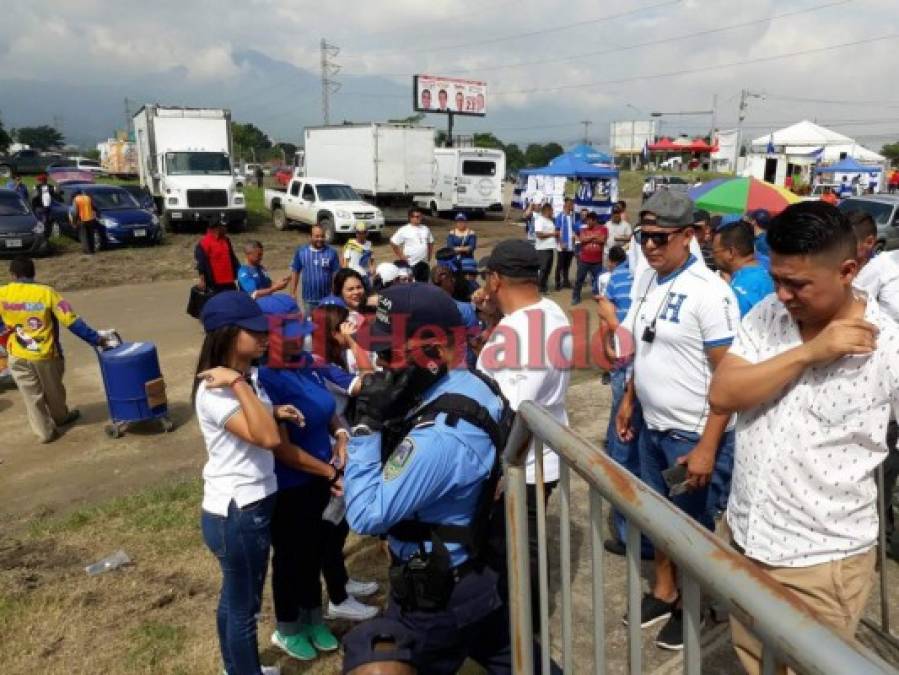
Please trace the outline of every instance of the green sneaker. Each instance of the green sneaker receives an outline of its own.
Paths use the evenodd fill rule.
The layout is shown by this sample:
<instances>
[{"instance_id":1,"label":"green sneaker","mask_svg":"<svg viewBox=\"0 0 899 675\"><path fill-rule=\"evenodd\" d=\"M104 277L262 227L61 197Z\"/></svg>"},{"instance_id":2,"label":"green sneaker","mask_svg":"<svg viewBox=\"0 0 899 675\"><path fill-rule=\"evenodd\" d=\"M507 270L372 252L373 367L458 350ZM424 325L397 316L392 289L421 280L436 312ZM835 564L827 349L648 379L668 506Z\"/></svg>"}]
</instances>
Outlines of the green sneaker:
<instances>
[{"instance_id":1,"label":"green sneaker","mask_svg":"<svg viewBox=\"0 0 899 675\"><path fill-rule=\"evenodd\" d=\"M337 639L325 624L320 623L305 626L305 634L309 639L314 647L320 651L327 652L338 650L339 642Z\"/></svg>"},{"instance_id":2,"label":"green sneaker","mask_svg":"<svg viewBox=\"0 0 899 675\"><path fill-rule=\"evenodd\" d=\"M317 655L316 650L310 642L307 635L303 632L293 635L286 636L281 634L276 630L271 637L271 643L293 658L302 661L309 661L315 659Z\"/></svg>"}]
</instances>

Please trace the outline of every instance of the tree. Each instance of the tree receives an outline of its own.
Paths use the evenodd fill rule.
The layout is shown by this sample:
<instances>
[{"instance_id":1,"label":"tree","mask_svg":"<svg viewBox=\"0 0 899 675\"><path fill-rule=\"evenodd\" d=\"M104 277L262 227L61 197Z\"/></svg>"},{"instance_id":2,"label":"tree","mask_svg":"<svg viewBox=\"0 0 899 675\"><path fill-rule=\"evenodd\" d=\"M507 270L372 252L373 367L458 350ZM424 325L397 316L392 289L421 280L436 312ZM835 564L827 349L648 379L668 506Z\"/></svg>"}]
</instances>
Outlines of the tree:
<instances>
[{"instance_id":1,"label":"tree","mask_svg":"<svg viewBox=\"0 0 899 675\"><path fill-rule=\"evenodd\" d=\"M435 147L443 147L446 145L447 137L447 133L442 130L437 130L435 133Z\"/></svg>"},{"instance_id":2,"label":"tree","mask_svg":"<svg viewBox=\"0 0 899 675\"><path fill-rule=\"evenodd\" d=\"M899 164L899 141L892 143L883 145L880 152L886 158L894 165Z\"/></svg>"},{"instance_id":3,"label":"tree","mask_svg":"<svg viewBox=\"0 0 899 675\"><path fill-rule=\"evenodd\" d=\"M425 117L425 113L417 113L412 115L405 118L388 120L389 123L396 124L406 124L414 126L421 122Z\"/></svg>"},{"instance_id":4,"label":"tree","mask_svg":"<svg viewBox=\"0 0 899 675\"><path fill-rule=\"evenodd\" d=\"M506 154L506 160L507 170L511 172L516 172L525 166L525 156L517 144L512 143L503 147Z\"/></svg>"},{"instance_id":5,"label":"tree","mask_svg":"<svg viewBox=\"0 0 899 675\"><path fill-rule=\"evenodd\" d=\"M5 129L2 120L0 120L0 153L5 153L8 149L12 142L12 138L9 133Z\"/></svg>"},{"instance_id":6,"label":"tree","mask_svg":"<svg viewBox=\"0 0 899 675\"><path fill-rule=\"evenodd\" d=\"M526 165L534 167L541 167L547 165L550 158L546 154L545 146L537 143L532 143L527 146L524 155Z\"/></svg>"},{"instance_id":7,"label":"tree","mask_svg":"<svg viewBox=\"0 0 899 675\"><path fill-rule=\"evenodd\" d=\"M233 122L231 127L233 143L234 143L236 154L240 156L247 154L255 155L256 152L272 148L272 142L263 131L251 123L243 123Z\"/></svg>"},{"instance_id":8,"label":"tree","mask_svg":"<svg viewBox=\"0 0 899 675\"><path fill-rule=\"evenodd\" d=\"M473 147L499 149L505 149L503 142L498 139L493 133L475 133L473 136Z\"/></svg>"},{"instance_id":9,"label":"tree","mask_svg":"<svg viewBox=\"0 0 899 675\"><path fill-rule=\"evenodd\" d=\"M64 136L56 129L48 125L42 125L34 127L22 127L17 129L15 133L16 140L20 143L27 145L34 149L43 150L62 146L64 143Z\"/></svg>"},{"instance_id":10,"label":"tree","mask_svg":"<svg viewBox=\"0 0 899 675\"><path fill-rule=\"evenodd\" d=\"M298 148L295 144L288 142L279 142L275 144L275 148L283 150L284 157L288 163L292 163L295 154Z\"/></svg>"},{"instance_id":11,"label":"tree","mask_svg":"<svg viewBox=\"0 0 899 675\"><path fill-rule=\"evenodd\" d=\"M559 143L551 142L544 145L544 151L547 157L546 162L547 163L552 159L564 153L564 149Z\"/></svg>"}]
</instances>

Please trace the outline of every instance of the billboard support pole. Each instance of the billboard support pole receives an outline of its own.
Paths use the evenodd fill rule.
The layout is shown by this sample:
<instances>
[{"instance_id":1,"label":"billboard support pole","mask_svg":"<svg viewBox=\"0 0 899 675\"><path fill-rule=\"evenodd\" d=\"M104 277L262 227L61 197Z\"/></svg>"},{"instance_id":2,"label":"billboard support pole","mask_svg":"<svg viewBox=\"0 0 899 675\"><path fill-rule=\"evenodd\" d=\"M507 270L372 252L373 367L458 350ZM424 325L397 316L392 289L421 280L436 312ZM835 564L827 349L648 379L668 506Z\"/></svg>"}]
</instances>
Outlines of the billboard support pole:
<instances>
[{"instance_id":1,"label":"billboard support pole","mask_svg":"<svg viewBox=\"0 0 899 675\"><path fill-rule=\"evenodd\" d=\"M448 119L448 123L447 136L445 147L449 148L453 147L453 124L454 114L452 111L448 111L447 115Z\"/></svg>"}]
</instances>

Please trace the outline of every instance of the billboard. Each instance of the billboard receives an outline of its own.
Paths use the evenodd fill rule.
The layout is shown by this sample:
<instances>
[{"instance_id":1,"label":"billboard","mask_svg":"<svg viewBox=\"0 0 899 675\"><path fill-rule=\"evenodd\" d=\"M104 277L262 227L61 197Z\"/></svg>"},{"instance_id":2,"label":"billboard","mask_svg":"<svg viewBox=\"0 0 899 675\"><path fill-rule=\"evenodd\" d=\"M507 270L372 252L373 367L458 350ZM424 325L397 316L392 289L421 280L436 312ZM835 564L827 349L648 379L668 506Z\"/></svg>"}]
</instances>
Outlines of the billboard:
<instances>
[{"instance_id":1,"label":"billboard","mask_svg":"<svg viewBox=\"0 0 899 675\"><path fill-rule=\"evenodd\" d=\"M645 144L654 144L656 139L657 124L655 120L635 120L631 121L624 121L610 122L610 147L614 155L628 155L642 153Z\"/></svg>"},{"instance_id":2,"label":"billboard","mask_svg":"<svg viewBox=\"0 0 899 675\"><path fill-rule=\"evenodd\" d=\"M413 80L413 109L418 112L433 113L450 113L454 115L485 116L487 111L487 82L426 75L414 75Z\"/></svg>"}]
</instances>

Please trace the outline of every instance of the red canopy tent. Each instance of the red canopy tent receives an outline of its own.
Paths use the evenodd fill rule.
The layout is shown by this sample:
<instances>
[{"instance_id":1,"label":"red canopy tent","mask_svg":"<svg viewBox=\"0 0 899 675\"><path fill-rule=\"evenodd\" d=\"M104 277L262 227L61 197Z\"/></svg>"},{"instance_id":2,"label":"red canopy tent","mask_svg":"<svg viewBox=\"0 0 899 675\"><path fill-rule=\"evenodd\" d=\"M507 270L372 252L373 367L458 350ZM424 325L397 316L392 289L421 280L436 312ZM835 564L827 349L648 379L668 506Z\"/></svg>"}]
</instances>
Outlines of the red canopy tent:
<instances>
[{"instance_id":1,"label":"red canopy tent","mask_svg":"<svg viewBox=\"0 0 899 675\"><path fill-rule=\"evenodd\" d=\"M701 138L695 138L691 140L686 138L680 138L676 140L667 137L663 137L654 144L649 144L648 149L651 152L668 153L705 153L714 152L718 149L717 145L711 145Z\"/></svg>"}]
</instances>

